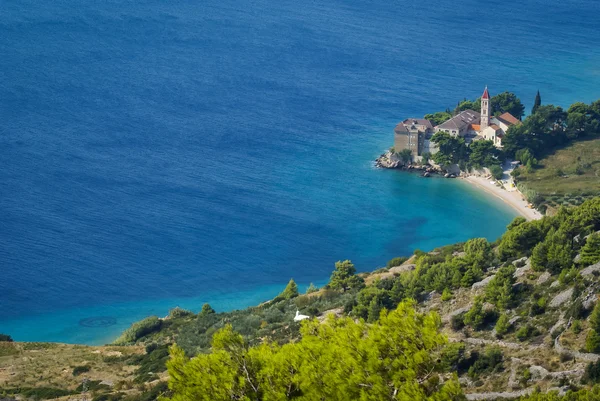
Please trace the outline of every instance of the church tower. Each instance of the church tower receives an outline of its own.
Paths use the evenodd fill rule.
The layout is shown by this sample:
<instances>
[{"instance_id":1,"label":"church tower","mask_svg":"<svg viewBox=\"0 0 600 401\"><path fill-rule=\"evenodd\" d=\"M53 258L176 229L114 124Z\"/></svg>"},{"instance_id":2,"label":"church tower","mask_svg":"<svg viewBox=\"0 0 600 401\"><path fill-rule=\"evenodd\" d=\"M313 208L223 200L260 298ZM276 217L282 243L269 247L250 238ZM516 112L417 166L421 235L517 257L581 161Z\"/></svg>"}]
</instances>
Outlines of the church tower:
<instances>
[{"instance_id":1,"label":"church tower","mask_svg":"<svg viewBox=\"0 0 600 401\"><path fill-rule=\"evenodd\" d=\"M481 98L481 114L480 129L483 130L489 126L490 120L490 99L488 90L487 85Z\"/></svg>"}]
</instances>

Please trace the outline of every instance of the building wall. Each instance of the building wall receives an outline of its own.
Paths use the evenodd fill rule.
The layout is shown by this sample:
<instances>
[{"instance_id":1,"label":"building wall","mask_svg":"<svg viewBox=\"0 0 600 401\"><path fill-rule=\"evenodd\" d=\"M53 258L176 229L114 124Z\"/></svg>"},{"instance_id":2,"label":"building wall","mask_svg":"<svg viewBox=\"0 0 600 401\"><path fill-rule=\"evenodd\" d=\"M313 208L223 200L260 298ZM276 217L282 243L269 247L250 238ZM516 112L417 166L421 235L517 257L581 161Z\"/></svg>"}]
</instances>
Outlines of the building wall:
<instances>
[{"instance_id":1,"label":"building wall","mask_svg":"<svg viewBox=\"0 0 600 401\"><path fill-rule=\"evenodd\" d=\"M408 149L412 151L413 156L421 156L424 140L424 134L416 131L410 132L394 132L394 149L398 152L404 149Z\"/></svg>"}]
</instances>

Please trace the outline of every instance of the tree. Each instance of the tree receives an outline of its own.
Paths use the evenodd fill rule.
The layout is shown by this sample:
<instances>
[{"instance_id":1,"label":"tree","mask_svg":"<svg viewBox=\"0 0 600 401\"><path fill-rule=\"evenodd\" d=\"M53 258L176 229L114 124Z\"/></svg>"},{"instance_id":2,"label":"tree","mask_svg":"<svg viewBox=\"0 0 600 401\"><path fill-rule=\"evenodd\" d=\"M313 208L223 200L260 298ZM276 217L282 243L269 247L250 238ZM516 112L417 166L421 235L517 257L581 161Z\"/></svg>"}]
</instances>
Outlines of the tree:
<instances>
[{"instance_id":1,"label":"tree","mask_svg":"<svg viewBox=\"0 0 600 401\"><path fill-rule=\"evenodd\" d=\"M600 302L597 302L590 316L590 325L591 329L596 331L600 333Z\"/></svg>"},{"instance_id":2,"label":"tree","mask_svg":"<svg viewBox=\"0 0 600 401\"><path fill-rule=\"evenodd\" d=\"M464 246L465 258L469 263L473 264L481 269L485 269L493 264L494 256L493 251L490 243L484 238L475 238L467 241Z\"/></svg>"},{"instance_id":3,"label":"tree","mask_svg":"<svg viewBox=\"0 0 600 401\"><path fill-rule=\"evenodd\" d=\"M199 316L204 316L216 313L214 309L207 303L206 303L204 304L203 305L201 311L199 314Z\"/></svg>"},{"instance_id":4,"label":"tree","mask_svg":"<svg viewBox=\"0 0 600 401\"><path fill-rule=\"evenodd\" d=\"M283 292L278 295L276 299L284 299L286 300L291 299L298 296L299 294L298 287L294 280L290 279Z\"/></svg>"},{"instance_id":5,"label":"tree","mask_svg":"<svg viewBox=\"0 0 600 401\"><path fill-rule=\"evenodd\" d=\"M599 353L600 351L600 335L594 330L590 330L587 335L586 340L585 347L588 352L595 353Z\"/></svg>"},{"instance_id":6,"label":"tree","mask_svg":"<svg viewBox=\"0 0 600 401\"><path fill-rule=\"evenodd\" d=\"M407 164L412 161L412 151L409 149L404 149L397 152L397 153L401 160L404 164Z\"/></svg>"},{"instance_id":7,"label":"tree","mask_svg":"<svg viewBox=\"0 0 600 401\"><path fill-rule=\"evenodd\" d=\"M533 107L532 108L531 114L534 114L541 105L541 96L539 90L538 90L535 98Z\"/></svg>"},{"instance_id":8,"label":"tree","mask_svg":"<svg viewBox=\"0 0 600 401\"><path fill-rule=\"evenodd\" d=\"M11 336L4 334L0 333L0 342L13 342L13 340Z\"/></svg>"},{"instance_id":9,"label":"tree","mask_svg":"<svg viewBox=\"0 0 600 401\"><path fill-rule=\"evenodd\" d=\"M513 286L515 282L514 276L515 270L514 266L511 265L502 267L498 270L494 277L488 284L485 290L485 296L487 301L496 305L501 310L509 309L512 305L514 301Z\"/></svg>"},{"instance_id":10,"label":"tree","mask_svg":"<svg viewBox=\"0 0 600 401\"><path fill-rule=\"evenodd\" d=\"M313 293L318 291L318 288L312 283L311 282L308 288L307 287L306 294L308 294Z\"/></svg>"},{"instance_id":11,"label":"tree","mask_svg":"<svg viewBox=\"0 0 600 401\"><path fill-rule=\"evenodd\" d=\"M493 178L497 180L501 180L503 178L504 172L502 168L499 165L495 164L497 165L492 165L490 168L490 172Z\"/></svg>"},{"instance_id":12,"label":"tree","mask_svg":"<svg viewBox=\"0 0 600 401\"><path fill-rule=\"evenodd\" d=\"M457 106L454 110L454 114L456 115L463 111L467 110L471 110L478 111L481 109L481 98L477 98L476 100L472 101L465 99L463 101L459 102Z\"/></svg>"},{"instance_id":13,"label":"tree","mask_svg":"<svg viewBox=\"0 0 600 401\"><path fill-rule=\"evenodd\" d=\"M505 335L511 327L510 320L506 314L502 314L496 323L495 328L495 329L497 336L501 337Z\"/></svg>"},{"instance_id":14,"label":"tree","mask_svg":"<svg viewBox=\"0 0 600 401\"><path fill-rule=\"evenodd\" d=\"M423 117L428 120L432 123L433 126L437 126L450 119L452 116L449 112L445 111L446 112L437 112L433 114L427 114Z\"/></svg>"},{"instance_id":15,"label":"tree","mask_svg":"<svg viewBox=\"0 0 600 401\"><path fill-rule=\"evenodd\" d=\"M469 311L465 314L464 319L464 323L472 327L473 329L478 330L482 327L485 320L485 313L483 310L483 302L481 297L476 297L474 302L472 306Z\"/></svg>"},{"instance_id":16,"label":"tree","mask_svg":"<svg viewBox=\"0 0 600 401\"><path fill-rule=\"evenodd\" d=\"M343 261L339 261L335 263L335 270L333 271L328 284L331 289L337 290L341 290L344 292L350 289L354 289L362 287L365 284L363 279L355 275L356 269L350 260Z\"/></svg>"},{"instance_id":17,"label":"tree","mask_svg":"<svg viewBox=\"0 0 600 401\"><path fill-rule=\"evenodd\" d=\"M592 233L587 239L585 245L581 248L579 264L582 266L588 266L596 263L600 261L600 233Z\"/></svg>"},{"instance_id":18,"label":"tree","mask_svg":"<svg viewBox=\"0 0 600 401\"><path fill-rule=\"evenodd\" d=\"M500 151L496 147L491 140L480 140L472 142L469 148L470 150L469 160L472 165L478 168L491 166L496 165L500 163L499 158Z\"/></svg>"},{"instance_id":19,"label":"tree","mask_svg":"<svg viewBox=\"0 0 600 401\"><path fill-rule=\"evenodd\" d=\"M460 162L468 159L468 149L463 138L459 137L454 137L445 132L439 132L434 134L430 141L434 142L437 145L439 149L437 153L433 155L433 159L437 164L444 165L456 164Z\"/></svg>"},{"instance_id":20,"label":"tree","mask_svg":"<svg viewBox=\"0 0 600 401\"><path fill-rule=\"evenodd\" d=\"M203 400L219 401L242 400L297 400L301 401L320 400L362 400L405 399L458 401L465 399L455 376L444 380L429 380L437 375L432 371L447 339L440 333L441 321L436 313L422 314L416 313L413 302L401 302L395 311L382 313L380 319L372 324L347 318L330 317L325 325L313 320L302 323L300 340L281 346L275 343L265 343L251 347L229 325L214 334L212 352L189 359L177 345L171 347L171 359L167 362L172 401Z\"/></svg>"},{"instance_id":21,"label":"tree","mask_svg":"<svg viewBox=\"0 0 600 401\"><path fill-rule=\"evenodd\" d=\"M521 119L524 113L524 107L520 100L514 93L508 92L504 92L494 96L490 99L490 103L491 113L494 115L499 115L507 112L519 119Z\"/></svg>"}]
</instances>

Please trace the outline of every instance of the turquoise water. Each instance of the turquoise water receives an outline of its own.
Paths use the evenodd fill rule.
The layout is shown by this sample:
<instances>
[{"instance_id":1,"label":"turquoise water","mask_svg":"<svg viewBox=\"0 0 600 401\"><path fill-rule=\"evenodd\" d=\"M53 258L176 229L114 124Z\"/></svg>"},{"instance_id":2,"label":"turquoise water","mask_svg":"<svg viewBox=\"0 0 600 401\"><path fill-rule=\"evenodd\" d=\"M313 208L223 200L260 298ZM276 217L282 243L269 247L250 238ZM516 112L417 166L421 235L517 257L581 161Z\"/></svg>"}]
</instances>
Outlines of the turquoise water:
<instances>
[{"instance_id":1,"label":"turquoise water","mask_svg":"<svg viewBox=\"0 0 600 401\"><path fill-rule=\"evenodd\" d=\"M325 282L337 259L352 259L360 270L373 270L393 257L478 236L496 239L516 213L501 202L457 180L425 179L399 172L374 169L372 160L392 143L392 130L398 120L453 106L461 97L477 97L485 84L493 91L514 90L530 108L537 88L545 102L567 105L575 100L590 101L600 96L598 4L593 0L555 2L491 2L435 0L430 2L270 1L138 2L116 0L104 2L4 0L0 5L0 269L0 330L19 340L56 341L97 344L109 341L133 321L153 313L160 316L176 305L196 310L208 301L218 310L246 307L275 295L292 277L302 284Z\"/></svg>"}]
</instances>

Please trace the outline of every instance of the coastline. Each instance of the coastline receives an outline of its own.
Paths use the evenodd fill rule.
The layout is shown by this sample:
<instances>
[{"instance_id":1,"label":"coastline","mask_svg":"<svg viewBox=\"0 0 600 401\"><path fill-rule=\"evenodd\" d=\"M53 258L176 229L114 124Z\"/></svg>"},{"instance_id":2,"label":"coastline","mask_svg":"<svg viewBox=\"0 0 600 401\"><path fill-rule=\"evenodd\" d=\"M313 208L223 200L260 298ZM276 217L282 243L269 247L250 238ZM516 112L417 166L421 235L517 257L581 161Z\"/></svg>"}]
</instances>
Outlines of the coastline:
<instances>
[{"instance_id":1,"label":"coastline","mask_svg":"<svg viewBox=\"0 0 600 401\"><path fill-rule=\"evenodd\" d=\"M510 191L501 188L490 182L490 180L479 176L468 176L460 178L469 183L474 187L478 188L490 194L499 198L518 212L523 217L530 221L540 219L544 216L538 211L529 207L529 202L526 201L521 193L517 189Z\"/></svg>"}]
</instances>

